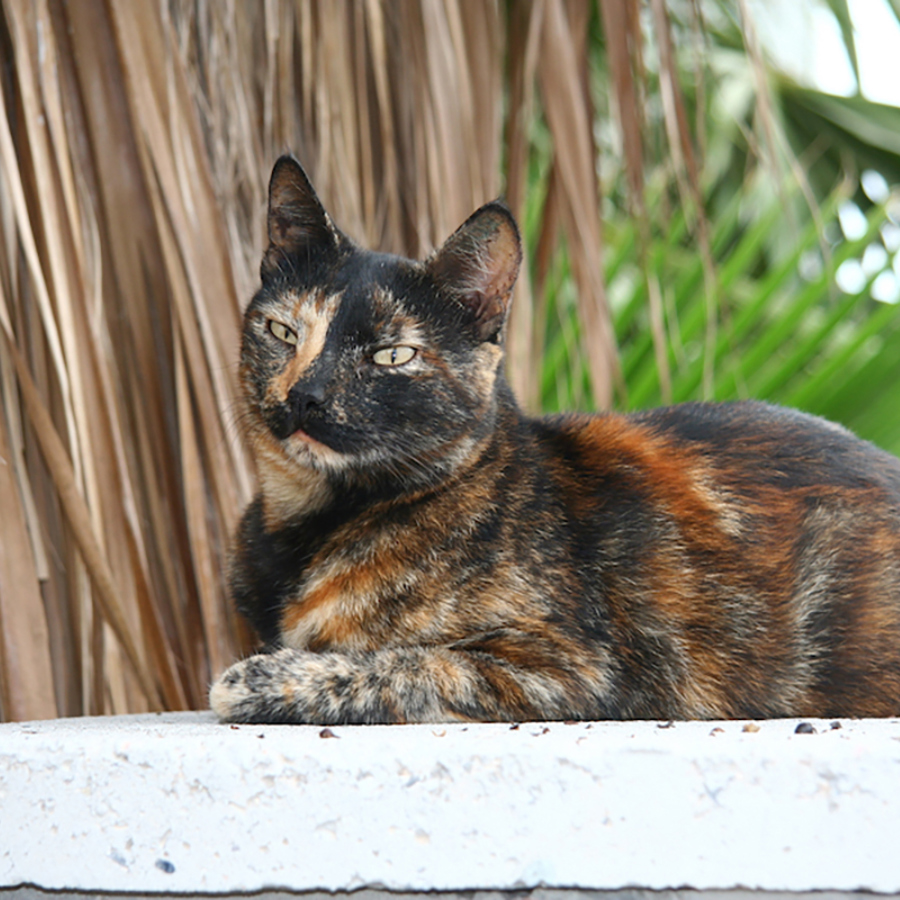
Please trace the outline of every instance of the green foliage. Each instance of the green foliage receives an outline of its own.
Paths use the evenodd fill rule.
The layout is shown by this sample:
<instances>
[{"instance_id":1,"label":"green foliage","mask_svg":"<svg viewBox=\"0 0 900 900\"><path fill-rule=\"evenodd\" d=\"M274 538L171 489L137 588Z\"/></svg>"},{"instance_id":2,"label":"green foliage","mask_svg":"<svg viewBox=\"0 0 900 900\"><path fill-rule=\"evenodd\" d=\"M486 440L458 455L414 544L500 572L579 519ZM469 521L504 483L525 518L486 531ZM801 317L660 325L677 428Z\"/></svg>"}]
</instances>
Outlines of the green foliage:
<instances>
[{"instance_id":1,"label":"green foliage","mask_svg":"<svg viewBox=\"0 0 900 900\"><path fill-rule=\"evenodd\" d=\"M710 29L705 64L712 73L701 116L705 153L702 180L712 262L712 284L705 278L696 220L685 219L670 162L663 151L647 163L645 201L649 223L643 247L639 228L624 201L623 179L601 137L601 154L605 165L605 269L626 391L618 405L626 410L686 400L754 397L801 408L844 424L860 435L900 455L900 303L875 300L871 291L878 278L900 273L898 197L888 191L867 196L861 187L860 172L875 169L888 184L900 185L900 110L858 98L837 98L798 86L777 73L767 72L774 138L767 160L759 158L766 136L760 134L757 90L747 56L733 47L734 31L718 40ZM565 249L559 249L547 274L546 333L541 400L546 411L591 407L592 403L575 299ZM662 146L651 60L647 79L649 148ZM661 327L654 342L648 288L654 279L661 287ZM526 238L535 250L540 208L536 200L526 219ZM548 166L537 161L533 167L533 196L540 198ZM597 51L596 89L604 90L602 46ZM830 4L843 28L847 23L845 3ZM684 83L691 83L696 68L685 58ZM687 92L688 101L696 106L697 92Z\"/></svg>"}]
</instances>

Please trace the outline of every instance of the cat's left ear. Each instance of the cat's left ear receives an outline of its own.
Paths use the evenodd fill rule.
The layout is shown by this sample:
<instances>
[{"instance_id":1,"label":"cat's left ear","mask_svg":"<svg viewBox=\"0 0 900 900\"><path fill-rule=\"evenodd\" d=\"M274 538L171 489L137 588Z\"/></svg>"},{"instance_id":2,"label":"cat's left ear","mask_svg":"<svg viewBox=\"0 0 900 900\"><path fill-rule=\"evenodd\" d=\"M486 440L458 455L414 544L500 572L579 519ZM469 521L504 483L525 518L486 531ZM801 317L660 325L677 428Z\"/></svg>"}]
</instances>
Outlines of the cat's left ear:
<instances>
[{"instance_id":1,"label":"cat's left ear","mask_svg":"<svg viewBox=\"0 0 900 900\"><path fill-rule=\"evenodd\" d=\"M292 155L284 155L276 162L270 179L267 221L269 244L262 261L261 272L263 280L287 266L292 267L337 251L342 242L346 240L330 219L303 168Z\"/></svg>"},{"instance_id":2,"label":"cat's left ear","mask_svg":"<svg viewBox=\"0 0 900 900\"><path fill-rule=\"evenodd\" d=\"M504 324L514 286L522 260L522 248L519 230L511 213L504 204L494 201L480 208L427 260L426 266L440 287L467 309L472 319L479 341L496 340Z\"/></svg>"}]
</instances>

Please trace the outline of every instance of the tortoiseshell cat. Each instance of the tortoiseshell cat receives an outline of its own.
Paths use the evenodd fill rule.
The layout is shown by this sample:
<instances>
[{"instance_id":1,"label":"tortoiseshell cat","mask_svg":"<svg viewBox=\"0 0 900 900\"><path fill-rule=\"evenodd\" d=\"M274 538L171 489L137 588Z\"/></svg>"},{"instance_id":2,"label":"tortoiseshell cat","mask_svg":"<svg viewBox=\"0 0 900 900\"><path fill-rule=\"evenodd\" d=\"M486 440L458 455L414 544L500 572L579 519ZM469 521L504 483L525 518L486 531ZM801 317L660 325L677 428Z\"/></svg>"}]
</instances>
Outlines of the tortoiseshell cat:
<instances>
[{"instance_id":1,"label":"tortoiseshell cat","mask_svg":"<svg viewBox=\"0 0 900 900\"><path fill-rule=\"evenodd\" d=\"M534 419L521 413L503 376L503 325L522 254L517 226L504 205L489 202L424 263L361 250L336 229L296 160L283 156L272 172L262 286L245 313L241 372L248 430L261 485L240 526L232 578L233 595L269 650L233 665L212 688L211 705L221 719L235 722L372 723L469 720L900 715L900 461L821 419L760 403L690 404L630 415L573 415Z\"/></svg>"}]
</instances>

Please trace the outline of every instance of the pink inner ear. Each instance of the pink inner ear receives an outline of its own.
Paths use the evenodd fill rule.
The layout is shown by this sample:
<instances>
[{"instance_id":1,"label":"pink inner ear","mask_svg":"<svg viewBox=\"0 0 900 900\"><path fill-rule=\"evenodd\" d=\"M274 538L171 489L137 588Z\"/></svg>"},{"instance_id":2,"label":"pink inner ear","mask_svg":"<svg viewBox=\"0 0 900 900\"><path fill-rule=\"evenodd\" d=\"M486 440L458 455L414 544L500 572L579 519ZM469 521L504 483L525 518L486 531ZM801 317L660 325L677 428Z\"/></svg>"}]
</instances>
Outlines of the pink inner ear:
<instances>
[{"instance_id":1,"label":"pink inner ear","mask_svg":"<svg viewBox=\"0 0 900 900\"><path fill-rule=\"evenodd\" d=\"M428 267L438 282L470 310L482 341L493 337L502 327L522 258L521 243L517 227L508 210L500 204L493 203L481 208L454 233L428 262Z\"/></svg>"},{"instance_id":2,"label":"pink inner ear","mask_svg":"<svg viewBox=\"0 0 900 900\"><path fill-rule=\"evenodd\" d=\"M520 241L517 233L512 231L507 223L502 223L494 233L488 243L484 273L485 285L483 289L486 294L507 296L511 292L516 280L521 262L522 254Z\"/></svg>"}]
</instances>

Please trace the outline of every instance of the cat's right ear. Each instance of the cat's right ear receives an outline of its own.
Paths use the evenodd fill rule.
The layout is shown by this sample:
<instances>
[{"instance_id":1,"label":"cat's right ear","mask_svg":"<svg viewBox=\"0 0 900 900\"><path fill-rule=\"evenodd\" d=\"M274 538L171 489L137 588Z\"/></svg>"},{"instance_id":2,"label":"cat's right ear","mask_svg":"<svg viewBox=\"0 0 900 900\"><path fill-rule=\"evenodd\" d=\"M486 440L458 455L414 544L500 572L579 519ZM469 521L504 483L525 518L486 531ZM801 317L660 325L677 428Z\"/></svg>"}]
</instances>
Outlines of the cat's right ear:
<instances>
[{"instance_id":1,"label":"cat's right ear","mask_svg":"<svg viewBox=\"0 0 900 900\"><path fill-rule=\"evenodd\" d=\"M263 280L281 271L289 271L313 258L336 252L343 239L322 205L309 179L297 160L292 155L284 155L276 162L270 179L267 222L269 243L261 264L261 276Z\"/></svg>"}]
</instances>

